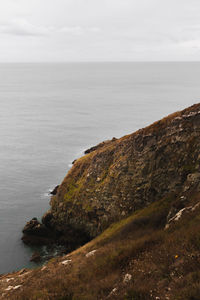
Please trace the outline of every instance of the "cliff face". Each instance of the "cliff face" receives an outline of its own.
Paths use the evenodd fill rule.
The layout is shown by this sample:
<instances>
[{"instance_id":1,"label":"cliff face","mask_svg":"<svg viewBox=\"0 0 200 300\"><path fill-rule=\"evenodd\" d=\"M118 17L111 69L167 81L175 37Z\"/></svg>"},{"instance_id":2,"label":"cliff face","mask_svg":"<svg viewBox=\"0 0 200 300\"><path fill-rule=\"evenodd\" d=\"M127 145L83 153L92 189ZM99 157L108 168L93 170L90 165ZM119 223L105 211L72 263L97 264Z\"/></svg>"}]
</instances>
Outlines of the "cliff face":
<instances>
[{"instance_id":1,"label":"cliff face","mask_svg":"<svg viewBox=\"0 0 200 300\"><path fill-rule=\"evenodd\" d=\"M197 184L200 174L200 104L196 104L189 108L171 115L147 127L127 136L102 143L98 146L91 148L90 152L76 161L58 189L56 195L52 196L50 211L44 216L43 221L48 227L52 228L64 233L70 228L84 233L88 236L93 237L100 233L113 222L126 217L136 210L162 198L169 193L176 192L186 191L189 186Z\"/></svg>"}]
</instances>

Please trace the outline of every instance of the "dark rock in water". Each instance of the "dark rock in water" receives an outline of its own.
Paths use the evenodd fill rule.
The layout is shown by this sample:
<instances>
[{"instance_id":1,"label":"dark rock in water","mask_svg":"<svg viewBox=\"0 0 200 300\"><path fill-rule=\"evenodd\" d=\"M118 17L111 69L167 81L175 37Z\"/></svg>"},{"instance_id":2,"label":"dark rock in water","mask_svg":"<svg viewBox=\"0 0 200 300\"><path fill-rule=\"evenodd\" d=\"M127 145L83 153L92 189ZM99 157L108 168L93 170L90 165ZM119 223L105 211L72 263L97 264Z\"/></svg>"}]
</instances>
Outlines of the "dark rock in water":
<instances>
[{"instance_id":1,"label":"dark rock in water","mask_svg":"<svg viewBox=\"0 0 200 300\"><path fill-rule=\"evenodd\" d=\"M46 245L50 246L53 245L53 249L57 245L63 245L67 252L69 252L84 244L90 240L90 238L84 231L80 229L76 229L68 225L64 230L59 230L59 228L55 229L52 229L54 221L51 211L47 211L45 215L44 215L42 219L42 224L35 218L29 221L25 226L22 232L23 232L22 240L25 244L35 246L39 246Z\"/></svg>"},{"instance_id":2,"label":"dark rock in water","mask_svg":"<svg viewBox=\"0 0 200 300\"><path fill-rule=\"evenodd\" d=\"M57 191L59 187L59 185L58 185L49 193L52 195L56 195L57 193Z\"/></svg>"},{"instance_id":3,"label":"dark rock in water","mask_svg":"<svg viewBox=\"0 0 200 300\"><path fill-rule=\"evenodd\" d=\"M24 228L23 231L24 234L30 234L40 236L48 235L48 229L35 218L30 221L28 222L27 223Z\"/></svg>"},{"instance_id":4,"label":"dark rock in water","mask_svg":"<svg viewBox=\"0 0 200 300\"><path fill-rule=\"evenodd\" d=\"M30 261L35 262L40 262L41 260L41 256L39 252L34 252L31 258L30 257Z\"/></svg>"},{"instance_id":5,"label":"dark rock in water","mask_svg":"<svg viewBox=\"0 0 200 300\"><path fill-rule=\"evenodd\" d=\"M40 223L37 219L38 218L34 218L26 224L22 232L23 232L23 235L22 240L25 244L34 245L39 245L50 244L52 241L52 233L45 225Z\"/></svg>"}]
</instances>

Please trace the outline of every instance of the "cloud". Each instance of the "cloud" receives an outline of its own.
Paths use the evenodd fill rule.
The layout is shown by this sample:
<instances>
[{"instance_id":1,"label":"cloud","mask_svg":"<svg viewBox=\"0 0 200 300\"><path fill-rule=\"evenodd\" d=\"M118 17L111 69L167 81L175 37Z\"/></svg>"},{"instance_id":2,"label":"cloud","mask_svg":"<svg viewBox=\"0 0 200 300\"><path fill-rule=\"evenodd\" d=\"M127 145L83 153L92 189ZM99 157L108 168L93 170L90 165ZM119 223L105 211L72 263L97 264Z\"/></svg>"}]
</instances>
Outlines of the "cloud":
<instances>
[{"instance_id":1,"label":"cloud","mask_svg":"<svg viewBox=\"0 0 200 300\"><path fill-rule=\"evenodd\" d=\"M17 36L44 36L49 34L52 29L50 28L39 26L34 25L24 19L15 19L5 24L0 24L0 33L2 33Z\"/></svg>"},{"instance_id":2,"label":"cloud","mask_svg":"<svg viewBox=\"0 0 200 300\"><path fill-rule=\"evenodd\" d=\"M72 27L63 27L58 30L60 33L63 33L75 35L82 35L84 32L83 28L79 26L76 26Z\"/></svg>"},{"instance_id":3,"label":"cloud","mask_svg":"<svg viewBox=\"0 0 200 300\"><path fill-rule=\"evenodd\" d=\"M171 41L173 44L186 49L199 49L200 47L200 40L199 36L200 30L200 25L198 24L191 24L193 25L185 26L184 26L180 29L175 30L172 34L172 31L169 36L170 36Z\"/></svg>"},{"instance_id":4,"label":"cloud","mask_svg":"<svg viewBox=\"0 0 200 300\"><path fill-rule=\"evenodd\" d=\"M169 59L194 60L194 53L200 60L200 9L200 1L196 0L161 1L157 0L143 0L139 1L133 0L104 0L100 1L94 0L58 0L59 5L55 5L55 0L8 0L1 3L0 16L0 29L1 47L0 60L25 60L62 60L133 60L142 59L146 60L150 59L161 60Z\"/></svg>"},{"instance_id":5,"label":"cloud","mask_svg":"<svg viewBox=\"0 0 200 300\"><path fill-rule=\"evenodd\" d=\"M96 34L101 32L101 29L98 27L85 27L77 26L73 26L71 27L63 27L58 30L61 33L69 34L74 35L81 35L90 33L94 33Z\"/></svg>"},{"instance_id":6,"label":"cloud","mask_svg":"<svg viewBox=\"0 0 200 300\"><path fill-rule=\"evenodd\" d=\"M185 48L192 49L200 50L200 39L190 39L192 40L187 40L180 43L180 46Z\"/></svg>"},{"instance_id":7,"label":"cloud","mask_svg":"<svg viewBox=\"0 0 200 300\"><path fill-rule=\"evenodd\" d=\"M35 25L31 23L25 19L14 19L9 22L1 24L0 22L0 33L17 36L44 36L52 34L56 34L60 33L70 35L78 36L86 34L97 34L101 32L101 30L99 27L95 27L73 26L68 26L58 28L52 27L47 27Z\"/></svg>"}]
</instances>

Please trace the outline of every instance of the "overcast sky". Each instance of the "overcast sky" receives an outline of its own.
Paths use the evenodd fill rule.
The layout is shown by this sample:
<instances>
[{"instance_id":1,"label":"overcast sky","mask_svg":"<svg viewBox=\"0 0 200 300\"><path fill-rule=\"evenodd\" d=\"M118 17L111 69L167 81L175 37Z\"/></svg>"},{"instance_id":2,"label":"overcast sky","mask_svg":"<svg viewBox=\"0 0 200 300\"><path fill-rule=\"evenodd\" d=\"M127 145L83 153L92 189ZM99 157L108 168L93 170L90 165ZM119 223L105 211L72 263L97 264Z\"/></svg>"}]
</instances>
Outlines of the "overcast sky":
<instances>
[{"instance_id":1,"label":"overcast sky","mask_svg":"<svg viewBox=\"0 0 200 300\"><path fill-rule=\"evenodd\" d=\"M0 62L16 62L65 61L138 61L200 60L200 0L195 0L0 0Z\"/></svg>"}]
</instances>

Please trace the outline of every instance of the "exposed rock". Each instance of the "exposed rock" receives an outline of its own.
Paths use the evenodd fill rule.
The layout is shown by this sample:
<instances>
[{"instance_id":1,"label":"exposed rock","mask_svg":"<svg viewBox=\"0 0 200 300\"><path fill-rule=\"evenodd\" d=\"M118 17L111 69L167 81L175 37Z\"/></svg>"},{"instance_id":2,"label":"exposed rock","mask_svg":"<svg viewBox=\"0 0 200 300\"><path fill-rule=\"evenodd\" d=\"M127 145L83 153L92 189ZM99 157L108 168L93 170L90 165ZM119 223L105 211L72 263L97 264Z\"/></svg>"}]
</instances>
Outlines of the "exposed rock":
<instances>
[{"instance_id":1,"label":"exposed rock","mask_svg":"<svg viewBox=\"0 0 200 300\"><path fill-rule=\"evenodd\" d=\"M22 285L18 285L16 286L9 286L4 290L7 291L19 289Z\"/></svg>"},{"instance_id":2,"label":"exposed rock","mask_svg":"<svg viewBox=\"0 0 200 300\"><path fill-rule=\"evenodd\" d=\"M178 211L179 210L175 207L172 207L169 212L167 216L167 222L168 224L169 220L173 218Z\"/></svg>"},{"instance_id":3,"label":"exposed rock","mask_svg":"<svg viewBox=\"0 0 200 300\"><path fill-rule=\"evenodd\" d=\"M18 286L14 286L13 289L16 290L14 289L18 289L23 285L16 285Z\"/></svg>"},{"instance_id":4,"label":"exposed rock","mask_svg":"<svg viewBox=\"0 0 200 300\"><path fill-rule=\"evenodd\" d=\"M71 263L73 261L71 260L65 260L63 261L59 264L66 265L67 265Z\"/></svg>"},{"instance_id":5,"label":"exposed rock","mask_svg":"<svg viewBox=\"0 0 200 300\"><path fill-rule=\"evenodd\" d=\"M48 244L52 243L52 233L45 225L40 223L37 219L38 218L33 218L31 221L27 222L22 232L23 232L23 234L22 239L25 244L34 245L41 245Z\"/></svg>"},{"instance_id":6,"label":"exposed rock","mask_svg":"<svg viewBox=\"0 0 200 300\"><path fill-rule=\"evenodd\" d=\"M180 200L178 201L174 204L173 205L170 210L167 216L167 224L171 218L172 219L175 216L177 212L184 208L186 203L187 203L187 199L186 196L182 196L178 199Z\"/></svg>"},{"instance_id":7,"label":"exposed rock","mask_svg":"<svg viewBox=\"0 0 200 300\"><path fill-rule=\"evenodd\" d=\"M117 293L117 288L113 288L113 289L110 293L107 298L109 299L110 298L113 296L115 296Z\"/></svg>"},{"instance_id":8,"label":"exposed rock","mask_svg":"<svg viewBox=\"0 0 200 300\"><path fill-rule=\"evenodd\" d=\"M58 185L49 193L52 195L56 195L59 187L59 185Z\"/></svg>"},{"instance_id":9,"label":"exposed rock","mask_svg":"<svg viewBox=\"0 0 200 300\"><path fill-rule=\"evenodd\" d=\"M5 278L7 279L4 279L2 280L8 282L14 280L14 278Z\"/></svg>"},{"instance_id":10,"label":"exposed rock","mask_svg":"<svg viewBox=\"0 0 200 300\"><path fill-rule=\"evenodd\" d=\"M28 271L29 270L24 268L19 271L19 275L22 275L28 272Z\"/></svg>"},{"instance_id":11,"label":"exposed rock","mask_svg":"<svg viewBox=\"0 0 200 300\"><path fill-rule=\"evenodd\" d=\"M123 282L125 283L129 283L132 279L132 275L127 273L124 277Z\"/></svg>"},{"instance_id":12,"label":"exposed rock","mask_svg":"<svg viewBox=\"0 0 200 300\"><path fill-rule=\"evenodd\" d=\"M170 218L165 226L165 230L169 228L171 224L172 224L178 221L182 218L182 216L190 212L194 212L196 209L200 207L200 202L199 202L193 206L190 206L183 208L177 212L174 216Z\"/></svg>"},{"instance_id":13,"label":"exposed rock","mask_svg":"<svg viewBox=\"0 0 200 300\"><path fill-rule=\"evenodd\" d=\"M13 289L13 286L8 286L5 290L5 291L9 291Z\"/></svg>"},{"instance_id":14,"label":"exposed rock","mask_svg":"<svg viewBox=\"0 0 200 300\"><path fill-rule=\"evenodd\" d=\"M134 211L148 205L172 192L176 192L180 193L186 191L193 185L198 183L199 178L200 156L200 103L168 117L134 133L121 138L103 142L98 145L86 150L87 155L77 160L70 170L60 186L56 195L52 196L49 226L62 233L67 236L67 228L84 232L88 237L92 238L96 236L109 226L112 222L117 221L129 215ZM169 220L180 208L178 206L177 211L173 211L168 217Z\"/></svg>"},{"instance_id":15,"label":"exposed rock","mask_svg":"<svg viewBox=\"0 0 200 300\"><path fill-rule=\"evenodd\" d=\"M95 254L97 250L94 250L90 251L90 252L86 254L87 259L88 258L92 256L94 256L94 254Z\"/></svg>"},{"instance_id":16,"label":"exposed rock","mask_svg":"<svg viewBox=\"0 0 200 300\"><path fill-rule=\"evenodd\" d=\"M23 231L24 234L30 234L42 236L46 234L47 233L47 229L36 219L38 218L34 218L28 222L27 223L24 228Z\"/></svg>"}]
</instances>

